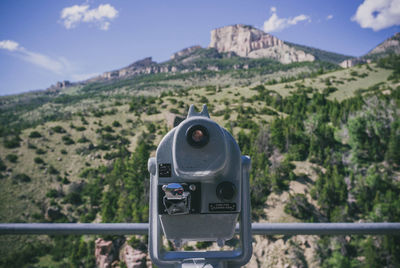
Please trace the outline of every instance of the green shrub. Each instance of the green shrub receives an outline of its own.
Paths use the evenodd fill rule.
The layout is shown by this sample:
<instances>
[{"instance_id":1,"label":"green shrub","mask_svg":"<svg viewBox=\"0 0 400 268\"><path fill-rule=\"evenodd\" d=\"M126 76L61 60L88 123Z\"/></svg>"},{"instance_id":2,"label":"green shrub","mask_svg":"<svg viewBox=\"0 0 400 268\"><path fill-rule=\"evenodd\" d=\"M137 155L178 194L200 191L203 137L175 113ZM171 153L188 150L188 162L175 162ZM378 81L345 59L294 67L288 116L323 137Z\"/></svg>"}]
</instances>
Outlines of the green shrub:
<instances>
[{"instance_id":1,"label":"green shrub","mask_svg":"<svg viewBox=\"0 0 400 268\"><path fill-rule=\"evenodd\" d=\"M62 127L58 125L56 126L55 126L51 128L54 132L59 133L66 133L65 129Z\"/></svg>"},{"instance_id":2,"label":"green shrub","mask_svg":"<svg viewBox=\"0 0 400 268\"><path fill-rule=\"evenodd\" d=\"M270 109L266 107L263 107L261 111L262 114L274 116L275 114L276 116L279 115L278 113L273 110Z\"/></svg>"},{"instance_id":3,"label":"green shrub","mask_svg":"<svg viewBox=\"0 0 400 268\"><path fill-rule=\"evenodd\" d=\"M121 127L121 126L120 122L119 122L115 120L112 124L113 127Z\"/></svg>"},{"instance_id":4,"label":"green shrub","mask_svg":"<svg viewBox=\"0 0 400 268\"><path fill-rule=\"evenodd\" d=\"M155 133L156 131L156 126L152 123L148 124L146 124L147 129L149 132L150 133Z\"/></svg>"},{"instance_id":5,"label":"green shrub","mask_svg":"<svg viewBox=\"0 0 400 268\"><path fill-rule=\"evenodd\" d=\"M55 189L51 189L46 193L46 197L51 198L57 198L59 196L59 192Z\"/></svg>"},{"instance_id":6,"label":"green shrub","mask_svg":"<svg viewBox=\"0 0 400 268\"><path fill-rule=\"evenodd\" d=\"M60 150L61 154L66 155L67 153L68 152L64 149L62 149Z\"/></svg>"},{"instance_id":7,"label":"green shrub","mask_svg":"<svg viewBox=\"0 0 400 268\"><path fill-rule=\"evenodd\" d=\"M358 72L356 71L351 71L350 74L352 76L358 76Z\"/></svg>"},{"instance_id":8,"label":"green shrub","mask_svg":"<svg viewBox=\"0 0 400 268\"><path fill-rule=\"evenodd\" d=\"M285 213L286 213L295 217L302 220L309 222L314 222L317 220L316 219L312 212L313 211L313 207L308 201L305 195L303 194L296 194L294 195L290 195L289 200L285 206L284 209Z\"/></svg>"},{"instance_id":9,"label":"green shrub","mask_svg":"<svg viewBox=\"0 0 400 268\"><path fill-rule=\"evenodd\" d=\"M212 244L212 242L208 241L201 241L196 243L196 248L200 249L204 249L210 247Z\"/></svg>"},{"instance_id":10,"label":"green shrub","mask_svg":"<svg viewBox=\"0 0 400 268\"><path fill-rule=\"evenodd\" d=\"M81 138L76 141L79 143L86 143L90 141L91 140L89 140L84 136L81 137Z\"/></svg>"},{"instance_id":11,"label":"green shrub","mask_svg":"<svg viewBox=\"0 0 400 268\"><path fill-rule=\"evenodd\" d=\"M46 151L40 148L39 147L36 151L36 154L41 155L45 154L46 152Z\"/></svg>"},{"instance_id":12,"label":"green shrub","mask_svg":"<svg viewBox=\"0 0 400 268\"><path fill-rule=\"evenodd\" d=\"M329 95L329 94L334 92L338 90L336 87L329 86L329 87L324 88L323 90L323 94L325 95Z\"/></svg>"},{"instance_id":13,"label":"green shrub","mask_svg":"<svg viewBox=\"0 0 400 268\"><path fill-rule=\"evenodd\" d=\"M45 163L43 159L39 157L35 157L34 160L35 163L38 164L44 164Z\"/></svg>"},{"instance_id":14,"label":"green shrub","mask_svg":"<svg viewBox=\"0 0 400 268\"><path fill-rule=\"evenodd\" d=\"M75 205L78 205L82 203L82 199L79 193L75 192L70 192L72 193L67 194L64 199L65 202Z\"/></svg>"},{"instance_id":15,"label":"green shrub","mask_svg":"<svg viewBox=\"0 0 400 268\"><path fill-rule=\"evenodd\" d=\"M29 138L39 138L43 136L37 131L33 131L29 134Z\"/></svg>"},{"instance_id":16,"label":"green shrub","mask_svg":"<svg viewBox=\"0 0 400 268\"><path fill-rule=\"evenodd\" d=\"M118 139L118 136L115 136L109 133L106 133L101 135L102 139L103 139L107 141L113 141Z\"/></svg>"},{"instance_id":17,"label":"green shrub","mask_svg":"<svg viewBox=\"0 0 400 268\"><path fill-rule=\"evenodd\" d=\"M50 174L55 175L59 174L59 172L54 166L50 165L48 170Z\"/></svg>"},{"instance_id":18,"label":"green shrub","mask_svg":"<svg viewBox=\"0 0 400 268\"><path fill-rule=\"evenodd\" d=\"M5 148L11 149L15 148L20 147L20 142L21 140L19 136L18 135L11 137L12 138L6 137L3 142Z\"/></svg>"},{"instance_id":19,"label":"green shrub","mask_svg":"<svg viewBox=\"0 0 400 268\"><path fill-rule=\"evenodd\" d=\"M0 159L0 171L5 171L7 168L2 159Z\"/></svg>"},{"instance_id":20,"label":"green shrub","mask_svg":"<svg viewBox=\"0 0 400 268\"><path fill-rule=\"evenodd\" d=\"M78 126L80 127L76 127L76 130L82 132L80 131L84 131L87 129L83 126Z\"/></svg>"},{"instance_id":21,"label":"green shrub","mask_svg":"<svg viewBox=\"0 0 400 268\"><path fill-rule=\"evenodd\" d=\"M168 98L168 99L172 104L176 104L177 102L177 100L173 98Z\"/></svg>"},{"instance_id":22,"label":"green shrub","mask_svg":"<svg viewBox=\"0 0 400 268\"><path fill-rule=\"evenodd\" d=\"M147 247L146 245L147 243L141 239L136 237L137 236L131 236L133 237L129 240L128 241L129 245L133 247L132 248L144 251L146 251Z\"/></svg>"},{"instance_id":23,"label":"green shrub","mask_svg":"<svg viewBox=\"0 0 400 268\"><path fill-rule=\"evenodd\" d=\"M201 97L199 102L202 104L208 104L209 100L204 96Z\"/></svg>"},{"instance_id":24,"label":"green shrub","mask_svg":"<svg viewBox=\"0 0 400 268\"><path fill-rule=\"evenodd\" d=\"M37 147L33 144L29 142L28 143L28 149L37 149Z\"/></svg>"},{"instance_id":25,"label":"green shrub","mask_svg":"<svg viewBox=\"0 0 400 268\"><path fill-rule=\"evenodd\" d=\"M83 125L88 125L88 123L86 119L82 116L80 117L82 118L80 118Z\"/></svg>"},{"instance_id":26,"label":"green shrub","mask_svg":"<svg viewBox=\"0 0 400 268\"><path fill-rule=\"evenodd\" d=\"M194 251L194 247L189 245L184 245L183 248L185 251Z\"/></svg>"},{"instance_id":27,"label":"green shrub","mask_svg":"<svg viewBox=\"0 0 400 268\"><path fill-rule=\"evenodd\" d=\"M106 144L102 142L103 143L101 143L96 147L97 149L102 150L104 151L109 150L110 147Z\"/></svg>"},{"instance_id":28,"label":"green shrub","mask_svg":"<svg viewBox=\"0 0 400 268\"><path fill-rule=\"evenodd\" d=\"M107 132L115 132L111 126L108 125L104 127L101 129Z\"/></svg>"},{"instance_id":29,"label":"green shrub","mask_svg":"<svg viewBox=\"0 0 400 268\"><path fill-rule=\"evenodd\" d=\"M150 106L146 109L146 115L151 115L159 113L158 108L152 105Z\"/></svg>"},{"instance_id":30,"label":"green shrub","mask_svg":"<svg viewBox=\"0 0 400 268\"><path fill-rule=\"evenodd\" d=\"M18 160L18 156L14 154L8 154L6 157L7 160L12 163L16 163Z\"/></svg>"},{"instance_id":31,"label":"green shrub","mask_svg":"<svg viewBox=\"0 0 400 268\"><path fill-rule=\"evenodd\" d=\"M207 86L206 86L205 90L208 92L216 92L216 86L214 85L209 85Z\"/></svg>"},{"instance_id":32,"label":"green shrub","mask_svg":"<svg viewBox=\"0 0 400 268\"><path fill-rule=\"evenodd\" d=\"M62 142L63 141L65 145L71 145L76 143L71 139L71 137L67 135L66 135L65 134L62 138Z\"/></svg>"},{"instance_id":33,"label":"green shrub","mask_svg":"<svg viewBox=\"0 0 400 268\"><path fill-rule=\"evenodd\" d=\"M27 175L23 173L20 173L13 176L14 180L22 182L30 182L31 180L31 178Z\"/></svg>"}]
</instances>

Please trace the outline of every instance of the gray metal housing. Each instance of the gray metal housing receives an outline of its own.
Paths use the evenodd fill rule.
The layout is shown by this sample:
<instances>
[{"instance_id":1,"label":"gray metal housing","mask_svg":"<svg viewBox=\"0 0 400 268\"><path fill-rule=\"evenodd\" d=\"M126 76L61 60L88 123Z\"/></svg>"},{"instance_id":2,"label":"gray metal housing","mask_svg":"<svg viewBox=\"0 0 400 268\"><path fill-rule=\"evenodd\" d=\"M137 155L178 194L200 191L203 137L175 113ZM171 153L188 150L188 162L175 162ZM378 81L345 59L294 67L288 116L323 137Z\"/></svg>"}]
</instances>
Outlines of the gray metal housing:
<instances>
[{"instance_id":1,"label":"gray metal housing","mask_svg":"<svg viewBox=\"0 0 400 268\"><path fill-rule=\"evenodd\" d=\"M237 266L244 265L250 259L252 251L251 238L250 206L249 189L249 179L248 174L250 166L250 158L241 155L240 150L236 142L230 134L209 118L206 105L201 113L196 113L193 106L191 106L187 118L180 125L169 132L162 140L157 150L156 157L149 159L148 166L151 178L150 201L150 211L149 250L152 261L157 265L163 267L182 263L185 259L197 258L225 262L230 261ZM189 183L196 182L201 183L201 213L197 214L177 215L158 215L158 186L168 183ZM240 215L240 223L239 230L241 241L241 245L239 249L231 251L193 252L178 251L161 253L161 227L166 238L179 242L188 240L203 241L226 241L233 237L238 217ZM209 210L209 203L221 203L216 194L216 186L223 181L228 181L234 184L236 188L236 194L230 202L236 203L236 210L223 213ZM208 144L201 148L195 148L186 142L186 135L189 128L196 125L201 125L207 128L210 138ZM171 164L171 177L159 177L159 164Z\"/></svg>"}]
</instances>

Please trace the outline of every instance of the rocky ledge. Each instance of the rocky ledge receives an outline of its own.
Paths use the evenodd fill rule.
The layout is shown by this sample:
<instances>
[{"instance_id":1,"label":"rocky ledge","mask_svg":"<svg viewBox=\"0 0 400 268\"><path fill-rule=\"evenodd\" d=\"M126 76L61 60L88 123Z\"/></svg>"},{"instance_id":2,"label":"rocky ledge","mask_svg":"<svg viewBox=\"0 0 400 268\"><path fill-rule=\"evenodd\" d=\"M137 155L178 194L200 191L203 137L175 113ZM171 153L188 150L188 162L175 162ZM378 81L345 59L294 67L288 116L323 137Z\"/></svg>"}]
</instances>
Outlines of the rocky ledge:
<instances>
[{"instance_id":1,"label":"rocky ledge","mask_svg":"<svg viewBox=\"0 0 400 268\"><path fill-rule=\"evenodd\" d=\"M287 63L309 61L314 61L316 57L301 50L296 49L286 44L281 40L276 37L250 26L238 24L215 29L211 31L211 41L209 47L217 49L220 52L233 52L242 57L257 58L269 58L277 60L283 63Z\"/></svg>"}]
</instances>

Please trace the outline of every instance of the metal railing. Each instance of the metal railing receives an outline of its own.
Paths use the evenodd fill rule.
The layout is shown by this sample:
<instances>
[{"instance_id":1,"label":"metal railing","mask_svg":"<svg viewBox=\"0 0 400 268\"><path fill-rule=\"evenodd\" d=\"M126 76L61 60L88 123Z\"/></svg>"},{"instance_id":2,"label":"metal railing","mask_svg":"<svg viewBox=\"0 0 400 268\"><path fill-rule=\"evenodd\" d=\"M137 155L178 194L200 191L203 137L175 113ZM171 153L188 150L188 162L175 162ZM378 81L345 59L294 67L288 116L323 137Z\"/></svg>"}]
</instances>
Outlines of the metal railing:
<instances>
[{"instance_id":1,"label":"metal railing","mask_svg":"<svg viewBox=\"0 0 400 268\"><path fill-rule=\"evenodd\" d=\"M252 234L256 235L349 235L400 235L400 223L252 223ZM0 224L0 235L81 235L86 234L113 235L148 234L149 223L101 223L97 224L89 223L8 223L4 224ZM238 226L235 231L238 232Z\"/></svg>"}]
</instances>

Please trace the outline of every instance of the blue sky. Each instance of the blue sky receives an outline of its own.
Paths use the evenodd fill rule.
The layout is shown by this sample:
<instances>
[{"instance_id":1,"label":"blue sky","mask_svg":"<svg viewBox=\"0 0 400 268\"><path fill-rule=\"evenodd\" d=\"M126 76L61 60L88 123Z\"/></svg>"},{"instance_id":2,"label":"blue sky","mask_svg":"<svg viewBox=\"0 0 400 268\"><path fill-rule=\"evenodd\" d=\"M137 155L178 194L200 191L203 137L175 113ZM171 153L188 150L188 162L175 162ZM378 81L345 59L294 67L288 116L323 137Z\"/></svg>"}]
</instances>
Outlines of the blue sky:
<instances>
[{"instance_id":1,"label":"blue sky","mask_svg":"<svg viewBox=\"0 0 400 268\"><path fill-rule=\"evenodd\" d=\"M215 28L238 23L251 25L267 31L281 39L326 50L354 56L362 55L384 40L400 30L400 0L253 0L243 1L236 0L170 1L151 0L145 1L111 0L99 1L95 0L85 1L72 0L68 1L39 1L5 0L0 2L0 96L38 89L44 89L61 80L77 81L107 71L123 67L137 60L150 56L158 62L168 60L171 54L191 45L208 46L210 39L210 31Z\"/></svg>"}]
</instances>

